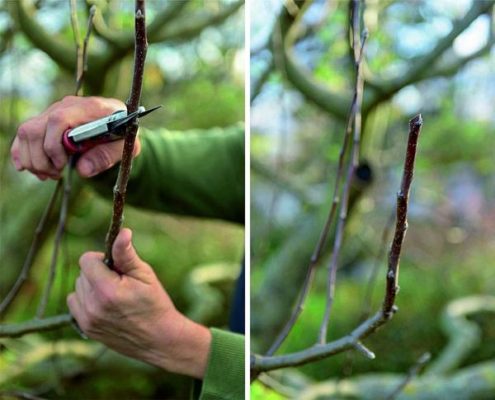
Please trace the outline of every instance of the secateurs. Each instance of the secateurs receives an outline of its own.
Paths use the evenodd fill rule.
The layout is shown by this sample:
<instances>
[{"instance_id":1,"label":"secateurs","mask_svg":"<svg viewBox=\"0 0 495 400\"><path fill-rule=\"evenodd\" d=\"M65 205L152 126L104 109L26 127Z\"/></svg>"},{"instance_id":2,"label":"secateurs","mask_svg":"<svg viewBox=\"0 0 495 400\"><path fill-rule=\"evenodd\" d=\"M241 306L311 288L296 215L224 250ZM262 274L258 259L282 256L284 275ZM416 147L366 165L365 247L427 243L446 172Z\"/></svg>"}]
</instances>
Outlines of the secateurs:
<instances>
[{"instance_id":1,"label":"secateurs","mask_svg":"<svg viewBox=\"0 0 495 400\"><path fill-rule=\"evenodd\" d=\"M136 118L140 118L161 107L160 105L147 110L141 105L136 112L128 114L126 110L119 110L110 115L65 131L62 138L62 142L67 153L72 154L82 153L99 144L110 142L115 140L122 139L125 132L125 127Z\"/></svg>"}]
</instances>

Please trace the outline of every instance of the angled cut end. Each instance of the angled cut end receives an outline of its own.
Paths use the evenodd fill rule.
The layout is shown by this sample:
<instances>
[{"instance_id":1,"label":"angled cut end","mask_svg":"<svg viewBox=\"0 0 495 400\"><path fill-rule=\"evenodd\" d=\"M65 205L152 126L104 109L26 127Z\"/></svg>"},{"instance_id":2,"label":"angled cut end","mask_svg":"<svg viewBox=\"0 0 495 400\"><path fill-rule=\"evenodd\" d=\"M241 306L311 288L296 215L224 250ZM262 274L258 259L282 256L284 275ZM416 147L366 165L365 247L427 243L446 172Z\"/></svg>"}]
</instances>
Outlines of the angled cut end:
<instances>
[{"instance_id":1,"label":"angled cut end","mask_svg":"<svg viewBox=\"0 0 495 400\"><path fill-rule=\"evenodd\" d=\"M422 126L423 124L423 119L421 114L418 114L409 121L410 125L413 126Z\"/></svg>"}]
</instances>

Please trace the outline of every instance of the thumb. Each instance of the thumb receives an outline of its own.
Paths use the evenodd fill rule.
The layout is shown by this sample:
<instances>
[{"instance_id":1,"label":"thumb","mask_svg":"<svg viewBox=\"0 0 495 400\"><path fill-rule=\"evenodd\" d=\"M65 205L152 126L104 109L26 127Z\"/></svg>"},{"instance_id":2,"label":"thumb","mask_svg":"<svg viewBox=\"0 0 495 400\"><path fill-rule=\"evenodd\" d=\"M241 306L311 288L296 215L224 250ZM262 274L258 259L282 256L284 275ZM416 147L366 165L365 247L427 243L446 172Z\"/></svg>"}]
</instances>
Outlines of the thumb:
<instances>
[{"instance_id":1,"label":"thumb","mask_svg":"<svg viewBox=\"0 0 495 400\"><path fill-rule=\"evenodd\" d=\"M147 269L148 265L144 261L140 259L132 243L132 230L123 227L119 233L112 247L112 254L116 270L125 275L139 279L140 273L143 269Z\"/></svg>"},{"instance_id":2,"label":"thumb","mask_svg":"<svg viewBox=\"0 0 495 400\"><path fill-rule=\"evenodd\" d=\"M83 153L77 163L77 170L82 177L91 177L100 173L110 168L118 162L120 161L122 154L123 140L119 140L113 142L99 145Z\"/></svg>"}]
</instances>

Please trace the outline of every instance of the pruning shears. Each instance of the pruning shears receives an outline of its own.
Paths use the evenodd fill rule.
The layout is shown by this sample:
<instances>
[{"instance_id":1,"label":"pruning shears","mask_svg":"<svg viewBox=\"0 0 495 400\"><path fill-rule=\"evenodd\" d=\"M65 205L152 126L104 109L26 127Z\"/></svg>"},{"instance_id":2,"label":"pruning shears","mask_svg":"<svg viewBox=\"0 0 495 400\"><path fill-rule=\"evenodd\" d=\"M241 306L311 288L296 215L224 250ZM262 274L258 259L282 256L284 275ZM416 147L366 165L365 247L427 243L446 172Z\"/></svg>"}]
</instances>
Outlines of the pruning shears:
<instances>
[{"instance_id":1,"label":"pruning shears","mask_svg":"<svg viewBox=\"0 0 495 400\"><path fill-rule=\"evenodd\" d=\"M62 143L67 153L71 155L85 152L97 145L121 139L125 133L125 127L135 119L143 117L162 106L159 105L148 110L141 106L134 112L127 114L127 110L119 110L108 116L86 123L75 128L66 130L62 137Z\"/></svg>"}]
</instances>

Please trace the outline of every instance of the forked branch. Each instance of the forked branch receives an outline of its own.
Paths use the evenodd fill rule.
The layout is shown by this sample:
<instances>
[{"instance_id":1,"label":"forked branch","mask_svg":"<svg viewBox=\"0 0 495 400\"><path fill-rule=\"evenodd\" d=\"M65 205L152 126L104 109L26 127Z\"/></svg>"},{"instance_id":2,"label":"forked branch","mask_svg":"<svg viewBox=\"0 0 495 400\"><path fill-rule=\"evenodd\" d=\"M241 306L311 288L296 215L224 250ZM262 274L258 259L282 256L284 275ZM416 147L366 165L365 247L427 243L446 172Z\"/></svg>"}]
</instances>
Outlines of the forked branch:
<instances>
[{"instance_id":1,"label":"forked branch","mask_svg":"<svg viewBox=\"0 0 495 400\"><path fill-rule=\"evenodd\" d=\"M417 115L409 123L409 135L401 187L398 197L397 206L397 221L394 237L389 255L387 278L387 284L382 308L347 335L337 340L324 344L318 343L307 349L297 352L276 356L263 356L255 354L251 356L251 374L255 377L262 372L288 367L293 367L315 361L352 349L358 350L369 358L374 358L374 354L360 342L365 338L370 335L392 318L397 309L394 303L398 288L397 283L399 268L400 255L407 225L407 210L410 188L412 181L417 147L417 143L423 122L421 115Z\"/></svg>"}]
</instances>

